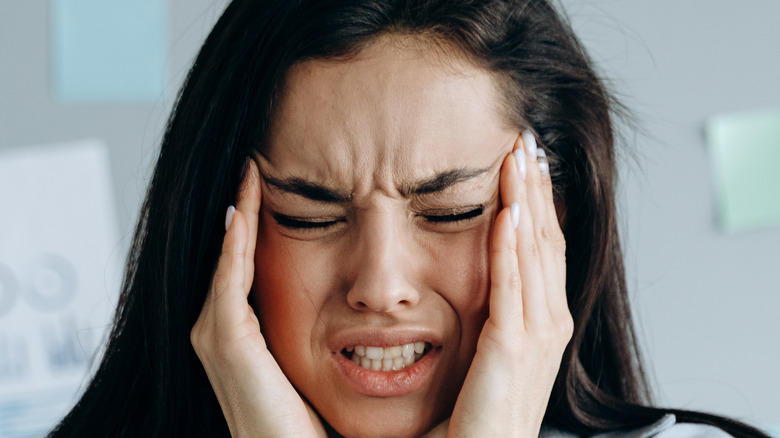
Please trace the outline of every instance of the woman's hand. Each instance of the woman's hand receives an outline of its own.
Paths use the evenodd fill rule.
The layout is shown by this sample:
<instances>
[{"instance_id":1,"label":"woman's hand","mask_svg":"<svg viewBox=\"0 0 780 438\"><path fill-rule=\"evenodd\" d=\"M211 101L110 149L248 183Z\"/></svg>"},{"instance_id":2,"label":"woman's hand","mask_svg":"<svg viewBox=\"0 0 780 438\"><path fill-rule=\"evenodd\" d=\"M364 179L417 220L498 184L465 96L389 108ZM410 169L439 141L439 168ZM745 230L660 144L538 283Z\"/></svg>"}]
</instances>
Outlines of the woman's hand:
<instances>
[{"instance_id":1,"label":"woman's hand","mask_svg":"<svg viewBox=\"0 0 780 438\"><path fill-rule=\"evenodd\" d=\"M447 436L454 437L492 436L537 437L564 350L572 335L573 323L566 299L565 243L556 212L547 162L543 155L537 160L536 143L532 134L526 132L516 143L514 152L505 159L501 172L500 189L502 204L506 207L498 214L491 242L489 315L479 338L476 353L450 419Z\"/></svg>"},{"instance_id":2,"label":"woman's hand","mask_svg":"<svg viewBox=\"0 0 780 438\"><path fill-rule=\"evenodd\" d=\"M191 332L191 341L215 392L233 437L325 437L325 431L317 415L301 398L286 377L267 348L256 316L248 301L254 275L254 256L261 196L259 171L254 161L250 160L240 188L235 212L230 211L226 220L226 233L220 258L203 309Z\"/></svg>"}]
</instances>

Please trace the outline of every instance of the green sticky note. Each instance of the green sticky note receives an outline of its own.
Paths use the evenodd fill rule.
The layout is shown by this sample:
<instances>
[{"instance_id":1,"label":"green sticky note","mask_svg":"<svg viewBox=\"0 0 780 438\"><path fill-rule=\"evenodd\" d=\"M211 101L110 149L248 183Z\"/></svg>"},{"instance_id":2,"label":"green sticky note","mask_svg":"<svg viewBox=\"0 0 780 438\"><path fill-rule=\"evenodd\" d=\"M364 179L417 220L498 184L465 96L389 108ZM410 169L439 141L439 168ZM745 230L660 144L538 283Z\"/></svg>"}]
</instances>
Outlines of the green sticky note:
<instances>
[{"instance_id":1,"label":"green sticky note","mask_svg":"<svg viewBox=\"0 0 780 438\"><path fill-rule=\"evenodd\" d=\"M717 116L708 121L706 128L707 141L711 159L715 181L720 225L727 231L742 231L751 229L780 226L780 110L742 113Z\"/></svg>"}]
</instances>

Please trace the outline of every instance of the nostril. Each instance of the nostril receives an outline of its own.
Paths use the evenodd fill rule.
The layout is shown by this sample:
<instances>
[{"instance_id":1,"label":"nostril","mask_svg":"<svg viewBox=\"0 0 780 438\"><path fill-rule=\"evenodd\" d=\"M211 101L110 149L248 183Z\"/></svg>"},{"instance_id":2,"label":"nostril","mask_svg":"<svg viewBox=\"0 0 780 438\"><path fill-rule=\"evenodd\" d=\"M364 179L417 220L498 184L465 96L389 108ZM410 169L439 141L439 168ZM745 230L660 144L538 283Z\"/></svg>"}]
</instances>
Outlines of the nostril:
<instances>
[{"instance_id":1,"label":"nostril","mask_svg":"<svg viewBox=\"0 0 780 438\"><path fill-rule=\"evenodd\" d=\"M367 304L362 301L358 301L353 304L353 307L357 309L358 310L365 310L368 308Z\"/></svg>"},{"instance_id":2,"label":"nostril","mask_svg":"<svg viewBox=\"0 0 780 438\"><path fill-rule=\"evenodd\" d=\"M395 278L390 281L380 281L376 278L370 278L370 272L362 272L361 278L360 276L348 291L346 298L349 305L352 309L362 312L391 312L415 307L420 298L420 292L405 278Z\"/></svg>"}]
</instances>

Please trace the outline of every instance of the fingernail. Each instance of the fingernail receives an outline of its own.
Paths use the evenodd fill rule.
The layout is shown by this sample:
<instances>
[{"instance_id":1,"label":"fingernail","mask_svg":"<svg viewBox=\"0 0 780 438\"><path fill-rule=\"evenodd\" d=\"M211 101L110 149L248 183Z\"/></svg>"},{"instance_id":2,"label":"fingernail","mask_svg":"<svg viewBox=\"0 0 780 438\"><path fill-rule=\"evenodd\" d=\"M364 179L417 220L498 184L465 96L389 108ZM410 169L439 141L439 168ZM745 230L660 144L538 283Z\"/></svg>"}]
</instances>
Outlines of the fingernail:
<instances>
[{"instance_id":1,"label":"fingernail","mask_svg":"<svg viewBox=\"0 0 780 438\"><path fill-rule=\"evenodd\" d=\"M519 222L520 208L519 203L513 203L511 206L510 211L510 215L513 225L515 229L518 227Z\"/></svg>"},{"instance_id":2,"label":"fingernail","mask_svg":"<svg viewBox=\"0 0 780 438\"><path fill-rule=\"evenodd\" d=\"M539 148L536 153L540 170L541 176L546 177L549 173L549 164L546 155L545 151L543 149Z\"/></svg>"},{"instance_id":3,"label":"fingernail","mask_svg":"<svg viewBox=\"0 0 780 438\"><path fill-rule=\"evenodd\" d=\"M235 212L235 207L231 205L231 206L228 207L225 220L225 229L227 230L232 222L233 216Z\"/></svg>"},{"instance_id":4,"label":"fingernail","mask_svg":"<svg viewBox=\"0 0 780 438\"><path fill-rule=\"evenodd\" d=\"M527 169L526 159L521 148L514 151L515 160L517 164L517 168L522 180L524 181L526 177Z\"/></svg>"},{"instance_id":5,"label":"fingernail","mask_svg":"<svg viewBox=\"0 0 780 438\"><path fill-rule=\"evenodd\" d=\"M549 165L546 159L543 160L539 162L540 172L540 173L542 177L547 177L549 174Z\"/></svg>"},{"instance_id":6,"label":"fingernail","mask_svg":"<svg viewBox=\"0 0 780 438\"><path fill-rule=\"evenodd\" d=\"M526 152L530 158L536 158L537 144L535 137L530 130L526 129L522 134L523 142L525 146Z\"/></svg>"}]
</instances>

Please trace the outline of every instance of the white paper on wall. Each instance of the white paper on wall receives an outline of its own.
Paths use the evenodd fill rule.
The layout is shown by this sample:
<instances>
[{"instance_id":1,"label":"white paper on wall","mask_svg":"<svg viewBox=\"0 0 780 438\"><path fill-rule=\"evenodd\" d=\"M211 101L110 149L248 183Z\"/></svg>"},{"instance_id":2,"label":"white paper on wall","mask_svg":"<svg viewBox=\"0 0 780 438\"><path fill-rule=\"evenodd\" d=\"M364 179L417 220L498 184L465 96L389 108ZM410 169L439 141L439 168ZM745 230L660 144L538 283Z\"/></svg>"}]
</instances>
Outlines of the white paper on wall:
<instances>
[{"instance_id":1,"label":"white paper on wall","mask_svg":"<svg viewBox=\"0 0 780 438\"><path fill-rule=\"evenodd\" d=\"M114 313L120 280L120 255L116 254L118 244L107 147L97 139L62 144L20 148L0 153L0 438L43 436L72 406L84 384Z\"/></svg>"}]
</instances>

